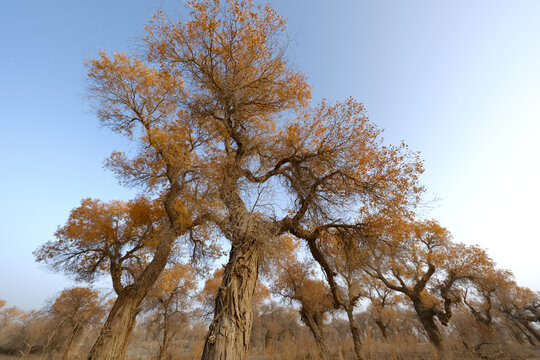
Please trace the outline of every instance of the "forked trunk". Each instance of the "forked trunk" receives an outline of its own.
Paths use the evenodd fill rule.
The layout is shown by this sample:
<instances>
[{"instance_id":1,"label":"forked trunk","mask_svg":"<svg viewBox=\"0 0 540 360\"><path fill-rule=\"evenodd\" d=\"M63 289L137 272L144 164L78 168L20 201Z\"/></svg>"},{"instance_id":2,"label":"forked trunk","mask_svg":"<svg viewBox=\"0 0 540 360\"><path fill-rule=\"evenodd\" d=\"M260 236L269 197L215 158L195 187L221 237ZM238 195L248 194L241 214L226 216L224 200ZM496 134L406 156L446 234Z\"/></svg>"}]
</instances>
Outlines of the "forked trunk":
<instances>
[{"instance_id":1,"label":"forked trunk","mask_svg":"<svg viewBox=\"0 0 540 360\"><path fill-rule=\"evenodd\" d=\"M258 251L248 244L240 245L232 244L229 261L225 269L221 286L216 297L214 314L214 318L210 325L208 334L206 338L202 358L204 360L242 360L247 359L251 333L253 315L252 310L252 301L257 281L259 256Z\"/></svg>"},{"instance_id":2,"label":"forked trunk","mask_svg":"<svg viewBox=\"0 0 540 360\"><path fill-rule=\"evenodd\" d=\"M322 327L322 319L318 318L317 314L312 314L308 312L301 308L300 314L301 312L302 321L307 325L311 332L316 342L319 354L322 360L329 360L330 358L329 353L327 349Z\"/></svg>"},{"instance_id":3,"label":"forked trunk","mask_svg":"<svg viewBox=\"0 0 540 360\"><path fill-rule=\"evenodd\" d=\"M360 331L354 320L353 308L351 306L347 306L346 310L350 327L351 332L354 344L355 353L358 360L362 360L361 351L361 345L362 347L360 336Z\"/></svg>"},{"instance_id":4,"label":"forked trunk","mask_svg":"<svg viewBox=\"0 0 540 360\"><path fill-rule=\"evenodd\" d=\"M430 342L436 349L440 356L443 352L443 345L441 333L434 320L435 316L433 309L425 306L419 298L412 298L413 304L414 309L418 316L421 323L427 334L428 338Z\"/></svg>"},{"instance_id":5,"label":"forked trunk","mask_svg":"<svg viewBox=\"0 0 540 360\"><path fill-rule=\"evenodd\" d=\"M88 360L108 360L123 359L125 355L131 333L135 325L136 317L138 312L138 308L143 299L139 296L135 296L132 291L125 291L120 294L115 302L107 319L97 339L88 356Z\"/></svg>"}]
</instances>

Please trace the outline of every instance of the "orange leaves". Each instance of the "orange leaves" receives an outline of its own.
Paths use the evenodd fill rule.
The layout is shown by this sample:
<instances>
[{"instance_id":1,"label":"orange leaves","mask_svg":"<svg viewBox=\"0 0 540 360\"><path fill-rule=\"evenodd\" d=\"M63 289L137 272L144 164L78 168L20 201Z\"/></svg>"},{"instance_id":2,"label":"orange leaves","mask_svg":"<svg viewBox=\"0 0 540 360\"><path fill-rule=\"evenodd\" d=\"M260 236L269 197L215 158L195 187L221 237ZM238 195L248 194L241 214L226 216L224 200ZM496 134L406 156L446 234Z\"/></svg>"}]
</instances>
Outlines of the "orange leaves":
<instances>
[{"instance_id":1,"label":"orange leaves","mask_svg":"<svg viewBox=\"0 0 540 360\"><path fill-rule=\"evenodd\" d=\"M418 183L418 178L422 170L422 163L416 154L409 151L406 146L384 146L381 135L382 131L369 121L363 105L351 98L342 103L329 104L324 101L315 108L304 110L292 121L287 124L285 128L278 136L282 138L273 155L291 159L291 166L285 168L287 178L296 194L308 204L309 211L321 215L328 216L331 212L348 209L348 219L355 210L356 219L362 219L371 214L382 213L390 217L407 216L417 202L423 189Z\"/></svg>"},{"instance_id":2,"label":"orange leaves","mask_svg":"<svg viewBox=\"0 0 540 360\"><path fill-rule=\"evenodd\" d=\"M99 102L98 115L101 121L115 131L132 137L134 127L139 122L147 124L175 114L177 107L177 102L183 97L183 81L171 71L160 70L150 67L135 56L133 59L125 53L115 53L111 59L105 52L101 52L98 59L87 61L88 75L92 81L90 89L92 96Z\"/></svg>"},{"instance_id":3,"label":"orange leaves","mask_svg":"<svg viewBox=\"0 0 540 360\"><path fill-rule=\"evenodd\" d=\"M62 269L67 273L73 275L78 279L91 280L95 277L108 272L115 268L131 268L136 272L141 263L146 262L148 255L152 252L163 216L163 210L158 202L140 197L128 202L116 201L108 203L92 199L83 199L80 206L72 210L67 223L58 229L55 234L56 240L48 242L34 252L37 261L46 263L54 269Z\"/></svg>"},{"instance_id":4,"label":"orange leaves","mask_svg":"<svg viewBox=\"0 0 540 360\"><path fill-rule=\"evenodd\" d=\"M163 68L180 71L190 82L190 107L215 118L232 117L237 121L241 121L244 129L249 133L259 127L267 127L268 115L306 104L309 94L309 87L301 74L290 69L284 56L283 34L285 21L277 15L270 6L256 6L250 1L229 1L225 4L215 1L192 1L187 3L192 10L192 20L176 24L168 23L159 13L147 30L148 34L146 40L149 60L157 62Z\"/></svg>"},{"instance_id":5,"label":"orange leaves","mask_svg":"<svg viewBox=\"0 0 540 360\"><path fill-rule=\"evenodd\" d=\"M96 291L86 287L73 287L62 291L54 301L51 307L53 313L60 323L65 322L69 323L71 327L78 326L85 326L89 324L99 322L105 313L103 304L101 303L100 294Z\"/></svg>"},{"instance_id":6,"label":"orange leaves","mask_svg":"<svg viewBox=\"0 0 540 360\"><path fill-rule=\"evenodd\" d=\"M154 288L149 296L149 301L156 299L165 302L169 299L175 298L181 301L187 301L196 288L196 280L195 275L196 273L190 265L184 264L176 264L171 267L167 268L161 273L160 277L156 283Z\"/></svg>"}]
</instances>

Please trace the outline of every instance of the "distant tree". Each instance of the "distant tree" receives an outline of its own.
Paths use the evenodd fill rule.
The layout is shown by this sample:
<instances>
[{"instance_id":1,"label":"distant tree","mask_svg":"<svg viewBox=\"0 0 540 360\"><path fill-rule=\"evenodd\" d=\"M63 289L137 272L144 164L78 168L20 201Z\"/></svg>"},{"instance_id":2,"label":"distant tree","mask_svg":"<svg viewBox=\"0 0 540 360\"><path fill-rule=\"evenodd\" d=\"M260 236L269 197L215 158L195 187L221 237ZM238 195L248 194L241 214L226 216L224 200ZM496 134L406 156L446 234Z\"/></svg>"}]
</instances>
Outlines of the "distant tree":
<instances>
[{"instance_id":1,"label":"distant tree","mask_svg":"<svg viewBox=\"0 0 540 360\"><path fill-rule=\"evenodd\" d=\"M387 287L375 279L365 278L364 279L365 296L371 301L367 310L373 320L380 331L382 336L387 341L389 337L389 328L392 322L395 322L397 315L398 315L394 307L403 300L395 291Z\"/></svg>"},{"instance_id":2,"label":"distant tree","mask_svg":"<svg viewBox=\"0 0 540 360\"><path fill-rule=\"evenodd\" d=\"M376 244L372 254L371 261L366 264L365 269L366 273L379 280L388 288L405 295L412 305L427 334L429 340L441 354L443 350L442 338L435 319L439 320L442 325L447 325L452 315L452 309L461 299L460 283L472 279L494 267L493 262L482 249L472 246L471 247L451 242L450 233L434 221L423 221L401 226L387 230Z\"/></svg>"},{"instance_id":3,"label":"distant tree","mask_svg":"<svg viewBox=\"0 0 540 360\"><path fill-rule=\"evenodd\" d=\"M514 286L512 273L506 270L492 269L493 271L483 273L478 275L465 290L463 298L463 302L478 323L482 324L489 329L493 328L495 314L498 310L499 296L510 291L512 286ZM502 296L506 299L505 295Z\"/></svg>"},{"instance_id":4,"label":"distant tree","mask_svg":"<svg viewBox=\"0 0 540 360\"><path fill-rule=\"evenodd\" d=\"M21 346L25 339L23 339L24 327L25 322L29 314L15 306L6 307L7 301L3 299L0 299L0 352L16 354L21 351L25 350Z\"/></svg>"},{"instance_id":5,"label":"distant tree","mask_svg":"<svg viewBox=\"0 0 540 360\"><path fill-rule=\"evenodd\" d=\"M196 273L194 268L188 265L182 264L175 264L174 266L165 269L158 280L153 289L146 299L147 305L147 310L154 311L161 328L162 328L162 340L159 349L158 360L163 360L167 358L169 347L173 339L180 327L187 326L194 308L192 301L197 286L196 281Z\"/></svg>"},{"instance_id":6,"label":"distant tree","mask_svg":"<svg viewBox=\"0 0 540 360\"><path fill-rule=\"evenodd\" d=\"M274 301L269 301L260 305L258 317L254 319L259 320L254 323L254 327L259 327L262 334L262 341L264 350L274 349L277 344L284 341L287 338L293 338L297 336L299 331L298 316L298 312L293 308L289 306L283 306Z\"/></svg>"},{"instance_id":7,"label":"distant tree","mask_svg":"<svg viewBox=\"0 0 540 360\"><path fill-rule=\"evenodd\" d=\"M292 237L284 238L281 256L275 260L275 271L273 285L276 293L300 305L299 311L302 322L309 328L318 347L319 356L325 360L330 359L330 354L326 343L324 331L324 321L327 313L333 309L333 301L329 289L324 282L315 278L313 270L308 262L301 261L296 254L299 248L298 242Z\"/></svg>"},{"instance_id":8,"label":"distant tree","mask_svg":"<svg viewBox=\"0 0 540 360\"><path fill-rule=\"evenodd\" d=\"M527 288L519 286L513 282L505 291L500 293L499 303L500 309L509 320L514 323L517 328L521 331L531 345L536 346L540 344L540 331L538 327L540 323L540 295Z\"/></svg>"},{"instance_id":9,"label":"distant tree","mask_svg":"<svg viewBox=\"0 0 540 360\"><path fill-rule=\"evenodd\" d=\"M71 359L70 352L75 341L82 336L88 327L99 324L105 314L104 306L100 298L99 292L86 287L76 287L63 290L54 301L50 308L50 312L57 326L67 334L67 340L64 346L62 360Z\"/></svg>"}]
</instances>

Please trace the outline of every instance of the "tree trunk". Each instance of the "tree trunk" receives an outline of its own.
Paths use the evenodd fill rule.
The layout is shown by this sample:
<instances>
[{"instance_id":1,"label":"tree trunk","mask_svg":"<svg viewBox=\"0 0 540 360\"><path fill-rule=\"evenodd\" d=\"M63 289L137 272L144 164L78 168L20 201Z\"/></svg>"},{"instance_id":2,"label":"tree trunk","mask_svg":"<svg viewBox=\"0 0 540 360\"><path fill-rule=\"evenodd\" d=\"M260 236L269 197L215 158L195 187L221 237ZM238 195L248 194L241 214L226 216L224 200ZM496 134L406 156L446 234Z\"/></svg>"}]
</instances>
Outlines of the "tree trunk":
<instances>
[{"instance_id":1,"label":"tree trunk","mask_svg":"<svg viewBox=\"0 0 540 360\"><path fill-rule=\"evenodd\" d=\"M354 344L355 353L358 360L362 360L361 349L362 346L360 336L360 332L358 327L354 319L353 309L351 306L347 306L346 309L347 314L351 332Z\"/></svg>"},{"instance_id":2,"label":"tree trunk","mask_svg":"<svg viewBox=\"0 0 540 360\"><path fill-rule=\"evenodd\" d=\"M210 324L201 360L242 360L247 359L250 340L253 316L252 311L252 301L257 281L259 254L256 248L245 242L241 244L232 244L229 261L225 269L221 286L216 297L214 313L214 318Z\"/></svg>"},{"instance_id":3,"label":"tree trunk","mask_svg":"<svg viewBox=\"0 0 540 360\"><path fill-rule=\"evenodd\" d=\"M272 338L272 333L269 331L267 331L265 335L264 342L264 349L266 350L268 349L270 345L270 341Z\"/></svg>"},{"instance_id":4,"label":"tree trunk","mask_svg":"<svg viewBox=\"0 0 540 360\"><path fill-rule=\"evenodd\" d=\"M65 350L63 354L62 360L66 360L69 359L69 354L71 350L72 346L82 327L81 325L77 323L73 329Z\"/></svg>"},{"instance_id":5,"label":"tree trunk","mask_svg":"<svg viewBox=\"0 0 540 360\"><path fill-rule=\"evenodd\" d=\"M130 336L135 324L138 308L144 297L134 296L133 291L127 290L119 294L107 319L97 339L88 356L88 360L106 360L123 359L128 345Z\"/></svg>"},{"instance_id":6,"label":"tree trunk","mask_svg":"<svg viewBox=\"0 0 540 360\"><path fill-rule=\"evenodd\" d=\"M415 303L414 308L428 336L430 342L436 349L439 354L441 354L443 350L443 346L442 339L439 329L434 321L434 316L433 312L428 309L422 304Z\"/></svg>"},{"instance_id":7,"label":"tree trunk","mask_svg":"<svg viewBox=\"0 0 540 360\"><path fill-rule=\"evenodd\" d=\"M319 354L322 360L329 360L330 358L326 345L324 338L322 327L322 319L318 319L316 315L307 312L303 309L300 310L302 320L309 328L316 342Z\"/></svg>"},{"instance_id":8,"label":"tree trunk","mask_svg":"<svg viewBox=\"0 0 540 360\"><path fill-rule=\"evenodd\" d=\"M425 317L421 317L421 322L428 335L428 337L430 341L435 347L435 348L440 349L442 348L442 338L439 330L434 321L432 317L426 316Z\"/></svg>"},{"instance_id":9,"label":"tree trunk","mask_svg":"<svg viewBox=\"0 0 540 360\"><path fill-rule=\"evenodd\" d=\"M162 342L159 353L158 360L164 360L165 358L168 345L169 341L169 323L168 310L169 309L165 308L164 317L164 329ZM168 303L166 306L168 307Z\"/></svg>"},{"instance_id":10,"label":"tree trunk","mask_svg":"<svg viewBox=\"0 0 540 360\"><path fill-rule=\"evenodd\" d=\"M88 356L88 360L122 360L125 356L130 336L135 325L136 318L140 305L157 280L166 265L176 236L172 229L168 229L163 233L152 260L136 280L132 284L127 286L120 292L102 329Z\"/></svg>"},{"instance_id":11,"label":"tree trunk","mask_svg":"<svg viewBox=\"0 0 540 360\"><path fill-rule=\"evenodd\" d=\"M376 325L378 326L384 339L387 340L388 338L387 324L386 326L383 321L379 318L375 320Z\"/></svg>"}]
</instances>

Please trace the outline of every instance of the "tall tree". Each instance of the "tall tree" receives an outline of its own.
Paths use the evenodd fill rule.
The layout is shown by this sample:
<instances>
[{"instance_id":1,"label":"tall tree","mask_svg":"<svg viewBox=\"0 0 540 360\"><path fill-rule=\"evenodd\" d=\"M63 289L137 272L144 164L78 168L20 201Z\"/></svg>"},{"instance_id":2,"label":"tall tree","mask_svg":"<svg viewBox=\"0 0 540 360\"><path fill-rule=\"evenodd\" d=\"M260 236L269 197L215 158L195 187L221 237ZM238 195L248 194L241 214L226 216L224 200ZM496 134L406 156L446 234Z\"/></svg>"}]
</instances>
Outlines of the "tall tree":
<instances>
[{"instance_id":1,"label":"tall tree","mask_svg":"<svg viewBox=\"0 0 540 360\"><path fill-rule=\"evenodd\" d=\"M92 281L97 277L108 274L111 278L114 291L118 295L89 357L104 359L121 359L124 355L141 303L154 284L166 263L176 237L170 237L170 223L165 215L162 200L151 201L142 197L128 202L116 201L105 203L98 200L84 199L79 207L73 209L66 224L55 233L56 240L48 242L34 253L38 261L46 263L54 269L61 270L74 276L77 280ZM189 224L180 231L185 231L194 224Z\"/></svg>"},{"instance_id":2,"label":"tall tree","mask_svg":"<svg viewBox=\"0 0 540 360\"><path fill-rule=\"evenodd\" d=\"M150 193L155 194L160 204L162 215L153 235L153 252L129 285L123 286L120 279L125 269L117 267L112 260L108 265L113 277L113 286L119 295L97 340L89 355L89 359L121 359L124 355L139 306L165 267L176 240L181 237L188 237L195 246L205 243L196 234L195 228L205 222L205 212L212 207L212 197L208 195L209 189L200 184L200 151L213 135L200 130L196 125L198 119L190 117L182 105L187 95L184 89L184 84L177 72L151 66L138 58L132 59L127 54L117 53L111 57L102 51L97 59L90 60L87 64L90 81L90 94L96 103L97 114L102 124L135 142L140 150L131 159L123 152L113 152L106 165L115 172L122 183L132 186L140 186ZM114 236L114 225L104 233L88 231L81 238L95 235L99 238ZM68 233L65 240L59 239L57 244L75 242L81 237L76 233ZM37 259L56 261L45 251L41 251ZM130 257L133 252L140 250L137 245L120 255ZM65 264L68 270L75 262L69 261L56 264ZM105 262L97 262L91 270L97 270ZM125 249L119 246L119 252Z\"/></svg>"},{"instance_id":3,"label":"tall tree","mask_svg":"<svg viewBox=\"0 0 540 360\"><path fill-rule=\"evenodd\" d=\"M311 93L304 76L293 68L287 58L285 22L269 5L255 6L252 1L220 0L188 1L192 19L172 24L159 12L147 29L145 56L120 54L110 57L103 53L89 63L93 94L98 100L98 114L102 122L116 131L131 137L138 135L142 150L132 161L119 152L112 155L109 164L125 182L162 190L173 235L177 236L193 223L198 214L206 214L230 243L229 260L225 268L203 354L204 359L246 359L251 331L253 295L257 281L259 262L266 252L277 247L279 235L291 233L307 241L316 252L315 243L321 234L330 229L355 226L362 221L362 215L350 217L360 205L364 212L403 213L417 198L422 189L416 184L423 167L417 155L408 151L406 146L383 146L381 132L368 120L363 105L351 99L333 105L324 102L312 108L306 107ZM325 270L330 278L334 275L330 268ZM173 206L174 202L183 204L180 208Z\"/></svg>"}]
</instances>

